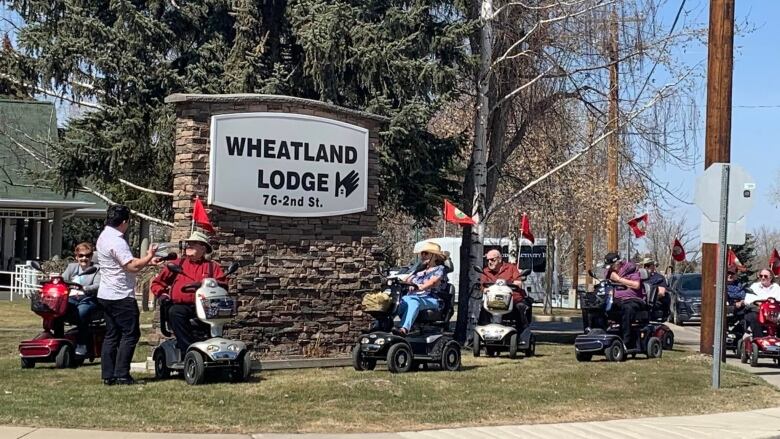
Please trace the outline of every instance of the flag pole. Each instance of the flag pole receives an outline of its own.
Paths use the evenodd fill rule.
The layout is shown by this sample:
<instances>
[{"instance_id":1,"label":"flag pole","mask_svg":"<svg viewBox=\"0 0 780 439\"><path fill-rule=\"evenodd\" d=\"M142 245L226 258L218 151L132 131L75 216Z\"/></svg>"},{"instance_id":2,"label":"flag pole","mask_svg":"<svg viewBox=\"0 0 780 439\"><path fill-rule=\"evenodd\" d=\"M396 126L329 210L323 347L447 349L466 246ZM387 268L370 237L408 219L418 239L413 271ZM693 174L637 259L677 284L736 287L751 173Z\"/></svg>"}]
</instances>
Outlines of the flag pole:
<instances>
[{"instance_id":1,"label":"flag pole","mask_svg":"<svg viewBox=\"0 0 780 439\"><path fill-rule=\"evenodd\" d=\"M195 202L193 201L191 208L191 228L190 234L191 236L194 231L195 225L194 215L194 212ZM197 194L196 196L195 194L195 200L199 199L198 198Z\"/></svg>"},{"instance_id":2,"label":"flag pole","mask_svg":"<svg viewBox=\"0 0 780 439\"><path fill-rule=\"evenodd\" d=\"M675 234L671 249L670 250L670 259L669 266L671 269L671 274L674 274L675 270L674 253L674 246L678 239L678 238L677 234L676 236Z\"/></svg>"}]
</instances>

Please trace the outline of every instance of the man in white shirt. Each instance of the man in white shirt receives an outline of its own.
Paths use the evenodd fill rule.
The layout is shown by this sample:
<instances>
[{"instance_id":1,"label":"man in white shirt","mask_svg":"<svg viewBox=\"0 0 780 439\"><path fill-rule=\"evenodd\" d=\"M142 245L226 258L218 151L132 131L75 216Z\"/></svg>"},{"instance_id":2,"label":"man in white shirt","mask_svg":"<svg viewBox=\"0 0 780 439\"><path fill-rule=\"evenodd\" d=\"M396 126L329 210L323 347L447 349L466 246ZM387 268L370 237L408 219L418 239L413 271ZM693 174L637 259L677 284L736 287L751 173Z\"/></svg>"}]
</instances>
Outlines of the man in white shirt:
<instances>
[{"instance_id":1,"label":"man in white shirt","mask_svg":"<svg viewBox=\"0 0 780 439\"><path fill-rule=\"evenodd\" d=\"M768 269L761 269L758 274L758 281L752 284L750 289L754 294L746 293L745 302L746 305L752 305L755 301L764 300L771 297L780 300L780 285L773 282L773 273ZM758 310L756 306L749 306L745 316L745 323L749 326L754 337L759 337L763 336L763 330L758 320Z\"/></svg>"},{"instance_id":2,"label":"man in white shirt","mask_svg":"<svg viewBox=\"0 0 780 439\"><path fill-rule=\"evenodd\" d=\"M139 311L135 297L135 274L147 265L159 263L159 259L154 257L157 246L152 244L143 258L134 258L124 235L129 225L130 211L125 205L111 205L107 211L106 227L97 239L96 250L98 262L101 267L101 280L97 295L99 304L103 307L106 324L106 333L101 352L102 381L107 385L120 384L135 384L130 374L130 365L136 345L140 337Z\"/></svg>"}]
</instances>

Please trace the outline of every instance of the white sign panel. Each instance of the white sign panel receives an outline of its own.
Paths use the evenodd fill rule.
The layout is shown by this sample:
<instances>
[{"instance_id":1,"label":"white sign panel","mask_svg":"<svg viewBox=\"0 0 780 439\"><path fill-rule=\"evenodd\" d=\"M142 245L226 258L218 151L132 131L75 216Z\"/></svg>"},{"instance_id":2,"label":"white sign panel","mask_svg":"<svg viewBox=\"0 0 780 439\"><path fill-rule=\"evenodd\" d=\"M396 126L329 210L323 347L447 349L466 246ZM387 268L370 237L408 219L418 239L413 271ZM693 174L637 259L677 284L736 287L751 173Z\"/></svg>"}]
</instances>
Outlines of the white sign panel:
<instances>
[{"instance_id":1,"label":"white sign panel","mask_svg":"<svg viewBox=\"0 0 780 439\"><path fill-rule=\"evenodd\" d=\"M701 215L700 230L700 241L703 243L718 244L719 240L719 223L716 221L711 221L703 214ZM728 223L727 228L727 245L741 245L745 243L746 236L746 218L743 218L734 223Z\"/></svg>"},{"instance_id":2,"label":"white sign panel","mask_svg":"<svg viewBox=\"0 0 780 439\"><path fill-rule=\"evenodd\" d=\"M241 113L212 116L211 125L210 173L209 184L209 204L265 215L293 217L308 217L331 216L365 211L367 207L368 183L368 130L354 125L314 116L284 113Z\"/></svg>"}]
</instances>

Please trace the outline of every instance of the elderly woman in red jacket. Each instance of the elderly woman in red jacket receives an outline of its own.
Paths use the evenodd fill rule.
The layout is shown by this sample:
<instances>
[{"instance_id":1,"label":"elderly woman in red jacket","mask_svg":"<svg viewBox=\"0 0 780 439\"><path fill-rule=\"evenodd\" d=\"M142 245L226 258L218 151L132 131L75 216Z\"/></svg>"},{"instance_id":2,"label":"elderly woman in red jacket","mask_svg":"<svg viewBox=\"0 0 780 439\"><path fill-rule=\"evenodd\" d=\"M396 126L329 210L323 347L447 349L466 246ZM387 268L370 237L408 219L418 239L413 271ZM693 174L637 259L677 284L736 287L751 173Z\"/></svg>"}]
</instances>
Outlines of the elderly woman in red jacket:
<instances>
[{"instance_id":1,"label":"elderly woman in red jacket","mask_svg":"<svg viewBox=\"0 0 780 439\"><path fill-rule=\"evenodd\" d=\"M185 292L181 290L185 285L195 282L199 282L206 278L214 278L220 281L224 281L225 275L218 264L205 258L205 256L213 251L206 235L196 231L186 240L185 257L172 262L182 268L182 274L176 274L165 268L152 282L151 291L157 297L163 299L170 299L173 303L168 312L168 320L176 337L177 346L182 353L194 342L193 329L190 320L196 317L194 292Z\"/></svg>"}]
</instances>

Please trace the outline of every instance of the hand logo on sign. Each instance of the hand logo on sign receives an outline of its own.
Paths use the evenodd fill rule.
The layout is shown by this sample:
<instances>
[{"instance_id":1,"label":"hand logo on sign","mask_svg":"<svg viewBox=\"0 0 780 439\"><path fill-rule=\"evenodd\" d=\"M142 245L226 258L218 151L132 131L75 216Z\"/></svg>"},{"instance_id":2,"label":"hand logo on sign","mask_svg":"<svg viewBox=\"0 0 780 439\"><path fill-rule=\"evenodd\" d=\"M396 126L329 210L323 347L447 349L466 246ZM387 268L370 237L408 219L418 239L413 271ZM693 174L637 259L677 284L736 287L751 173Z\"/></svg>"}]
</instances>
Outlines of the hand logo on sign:
<instances>
[{"instance_id":1,"label":"hand logo on sign","mask_svg":"<svg viewBox=\"0 0 780 439\"><path fill-rule=\"evenodd\" d=\"M359 177L356 171L353 170L342 179L340 178L340 174L338 171L336 175L335 196L337 197L341 195L347 197L357 189L359 182Z\"/></svg>"}]
</instances>

